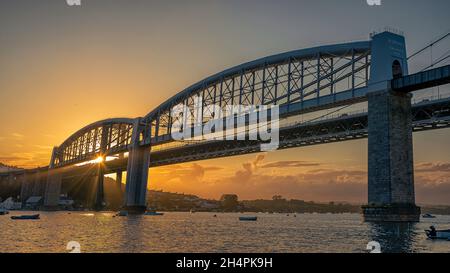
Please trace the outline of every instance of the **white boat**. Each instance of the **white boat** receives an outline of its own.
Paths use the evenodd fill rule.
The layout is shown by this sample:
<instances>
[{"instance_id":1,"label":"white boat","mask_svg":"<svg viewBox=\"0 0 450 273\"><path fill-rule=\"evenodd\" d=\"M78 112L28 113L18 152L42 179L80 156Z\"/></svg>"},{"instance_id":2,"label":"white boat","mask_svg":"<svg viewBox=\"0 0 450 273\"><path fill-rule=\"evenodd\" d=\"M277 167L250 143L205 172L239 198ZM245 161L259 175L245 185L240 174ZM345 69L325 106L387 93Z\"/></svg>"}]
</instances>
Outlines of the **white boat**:
<instances>
[{"instance_id":1,"label":"white boat","mask_svg":"<svg viewBox=\"0 0 450 273\"><path fill-rule=\"evenodd\" d=\"M164 215L164 213L153 211L146 211L144 215L151 216L160 216Z\"/></svg>"},{"instance_id":2,"label":"white boat","mask_svg":"<svg viewBox=\"0 0 450 273\"><path fill-rule=\"evenodd\" d=\"M446 239L450 240L450 230L436 230L436 234L437 235L433 236L431 230L425 230L427 237L431 239Z\"/></svg>"}]
</instances>

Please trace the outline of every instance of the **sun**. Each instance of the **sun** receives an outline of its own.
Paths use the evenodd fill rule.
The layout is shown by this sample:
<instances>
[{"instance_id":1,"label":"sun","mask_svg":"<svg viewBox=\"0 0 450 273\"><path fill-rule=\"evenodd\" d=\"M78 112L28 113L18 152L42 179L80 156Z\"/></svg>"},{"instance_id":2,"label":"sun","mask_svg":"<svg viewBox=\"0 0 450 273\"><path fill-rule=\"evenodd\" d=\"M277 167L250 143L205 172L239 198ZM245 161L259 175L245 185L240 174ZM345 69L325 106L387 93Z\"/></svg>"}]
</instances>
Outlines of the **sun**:
<instances>
[{"instance_id":1,"label":"sun","mask_svg":"<svg viewBox=\"0 0 450 273\"><path fill-rule=\"evenodd\" d=\"M99 156L93 161L96 163L102 163L104 160L103 156Z\"/></svg>"}]
</instances>

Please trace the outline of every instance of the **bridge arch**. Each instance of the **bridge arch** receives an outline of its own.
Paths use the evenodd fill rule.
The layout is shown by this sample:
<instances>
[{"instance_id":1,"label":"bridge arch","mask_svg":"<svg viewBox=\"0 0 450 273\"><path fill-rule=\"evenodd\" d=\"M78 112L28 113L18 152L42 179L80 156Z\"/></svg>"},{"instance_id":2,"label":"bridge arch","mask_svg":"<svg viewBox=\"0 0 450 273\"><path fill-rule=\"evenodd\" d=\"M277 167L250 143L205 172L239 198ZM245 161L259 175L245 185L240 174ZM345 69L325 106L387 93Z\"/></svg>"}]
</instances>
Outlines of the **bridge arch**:
<instances>
[{"instance_id":1,"label":"bridge arch","mask_svg":"<svg viewBox=\"0 0 450 273\"><path fill-rule=\"evenodd\" d=\"M69 137L59 146L54 148L50 165L51 168L77 163L94 159L100 155L105 156L127 151L128 148L132 140L132 135L135 119L127 118L112 118L95 122L86 126L74 133Z\"/></svg>"},{"instance_id":2,"label":"bridge arch","mask_svg":"<svg viewBox=\"0 0 450 273\"><path fill-rule=\"evenodd\" d=\"M365 41L316 47L292 51L263 58L242 64L213 75L198 82L180 92L163 103L146 115L143 119L151 128L152 144L170 140L170 131L172 122L169 111L176 105L182 103L193 109L196 97L200 96L202 100L202 114L205 106L214 104L224 108L229 105L279 105L281 114L285 114L291 111L304 111L340 101L350 100L358 96L362 97L366 94L362 90L368 85L371 59L371 41ZM203 122L207 122L209 117L202 117Z\"/></svg>"}]
</instances>

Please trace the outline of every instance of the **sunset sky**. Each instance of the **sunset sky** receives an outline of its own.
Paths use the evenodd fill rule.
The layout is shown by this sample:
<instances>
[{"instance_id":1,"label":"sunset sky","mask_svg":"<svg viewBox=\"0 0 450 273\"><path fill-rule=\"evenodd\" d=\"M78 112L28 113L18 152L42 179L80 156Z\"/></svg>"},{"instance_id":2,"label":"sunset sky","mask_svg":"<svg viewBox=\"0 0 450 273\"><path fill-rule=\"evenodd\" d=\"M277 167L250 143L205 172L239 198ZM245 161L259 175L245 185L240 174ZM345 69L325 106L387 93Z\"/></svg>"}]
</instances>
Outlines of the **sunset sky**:
<instances>
[{"instance_id":1,"label":"sunset sky","mask_svg":"<svg viewBox=\"0 0 450 273\"><path fill-rule=\"evenodd\" d=\"M155 1L83 0L80 7L69 7L64 0L1 0L0 8L0 162L27 168L48 165L52 147L61 143L70 135L82 127L95 121L112 117L133 117L144 116L158 105L188 86L210 75L241 63L277 53L320 45L368 39L369 33L388 26L398 28L405 33L409 54L450 30L450 2L446 0L384 0L381 7L369 7L364 0L321 0L273 1L257 0L235 1L192 0L188 1ZM149 188L168 191L191 193L210 198L219 198L222 193L237 193L241 199L270 198L275 194L307 200L365 202L367 197L367 139L349 142L302 148L156 168L150 170ZM450 129L414 134L417 199L418 203L450 204ZM450 38L410 62L410 73L429 65L431 58L438 59L450 49ZM429 94L450 94L450 86L433 89Z\"/></svg>"}]
</instances>

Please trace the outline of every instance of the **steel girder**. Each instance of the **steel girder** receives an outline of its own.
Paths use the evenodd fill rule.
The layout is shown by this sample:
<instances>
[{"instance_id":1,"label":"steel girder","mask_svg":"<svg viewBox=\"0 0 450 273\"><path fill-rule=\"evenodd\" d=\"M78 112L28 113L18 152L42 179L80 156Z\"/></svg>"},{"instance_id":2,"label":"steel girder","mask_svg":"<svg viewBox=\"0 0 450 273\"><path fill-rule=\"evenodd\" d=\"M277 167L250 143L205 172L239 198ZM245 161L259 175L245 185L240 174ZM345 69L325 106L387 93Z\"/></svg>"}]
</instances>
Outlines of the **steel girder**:
<instances>
[{"instance_id":1,"label":"steel girder","mask_svg":"<svg viewBox=\"0 0 450 273\"><path fill-rule=\"evenodd\" d=\"M54 148L52 159L50 166L55 167L59 167L91 160L99 156L105 156L119 153L126 152L131 142L131 138L133 130L133 125L134 119L122 118L115 119L109 119L96 122L81 129L72 135L59 146Z\"/></svg>"},{"instance_id":2,"label":"steel girder","mask_svg":"<svg viewBox=\"0 0 450 273\"><path fill-rule=\"evenodd\" d=\"M280 149L308 146L367 138L368 134L368 122L367 113L361 113L352 115L343 115L340 117L307 123L301 123L282 128L280 130ZM216 158L232 156L260 152L260 146L261 142L255 141L211 141L207 142L198 142L187 145L155 151L151 153L151 161L150 166L160 166ZM450 128L450 98L446 98L441 100L431 101L426 101L412 106L413 122L413 132L437 129Z\"/></svg>"},{"instance_id":3,"label":"steel girder","mask_svg":"<svg viewBox=\"0 0 450 273\"><path fill-rule=\"evenodd\" d=\"M187 105L192 112L199 109L194 109L194 99L200 97L203 102L199 113L203 114L201 120L205 123L211 118L207 110L207 105L218 105L223 109L231 105L278 105L285 111L289 111L289 105L295 105L295 112L310 111L315 108L333 107L337 101L365 98L365 92L360 91L368 85L371 54L370 47L370 42L356 42L345 44L326 46L294 51L264 58L237 66L205 79L184 90L161 105L144 117L144 122L151 125L152 138L151 145L170 141L170 131L173 121L170 116L170 112L173 107L180 104Z\"/></svg>"}]
</instances>

